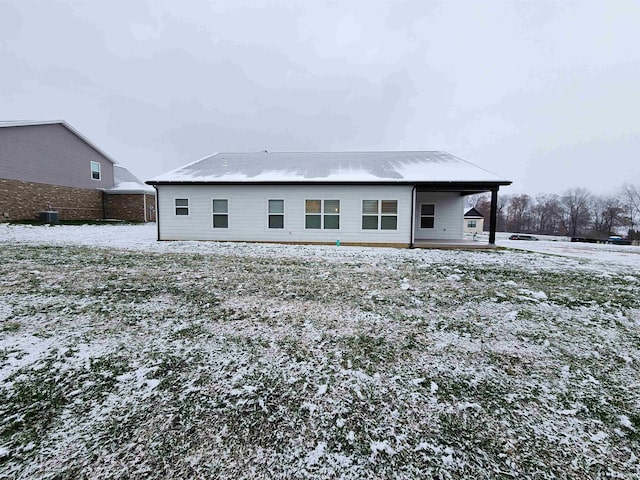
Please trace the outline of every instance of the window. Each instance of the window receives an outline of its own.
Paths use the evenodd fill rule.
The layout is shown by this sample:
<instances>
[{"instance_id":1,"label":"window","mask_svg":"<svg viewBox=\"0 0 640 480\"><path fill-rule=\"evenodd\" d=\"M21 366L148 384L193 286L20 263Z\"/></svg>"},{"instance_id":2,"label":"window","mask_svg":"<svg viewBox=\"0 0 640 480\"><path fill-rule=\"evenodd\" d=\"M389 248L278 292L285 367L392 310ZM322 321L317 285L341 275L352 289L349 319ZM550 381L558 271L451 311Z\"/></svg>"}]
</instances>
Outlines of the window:
<instances>
[{"instance_id":1,"label":"window","mask_svg":"<svg viewBox=\"0 0 640 480\"><path fill-rule=\"evenodd\" d=\"M189 199L183 198L179 198L175 199L175 215L182 216L188 216L189 214Z\"/></svg>"},{"instance_id":2,"label":"window","mask_svg":"<svg viewBox=\"0 0 640 480\"><path fill-rule=\"evenodd\" d=\"M101 166L99 162L90 161L91 169L91 178L95 180L101 180Z\"/></svg>"},{"instance_id":3,"label":"window","mask_svg":"<svg viewBox=\"0 0 640 480\"><path fill-rule=\"evenodd\" d=\"M476 228L476 220L469 220L467 224L467 227L470 228Z\"/></svg>"},{"instance_id":4,"label":"window","mask_svg":"<svg viewBox=\"0 0 640 480\"><path fill-rule=\"evenodd\" d=\"M228 228L228 200L224 199L212 199L213 223L213 228Z\"/></svg>"},{"instance_id":5,"label":"window","mask_svg":"<svg viewBox=\"0 0 640 480\"><path fill-rule=\"evenodd\" d=\"M434 228L435 214L435 204L422 204L420 214L420 228L427 229Z\"/></svg>"},{"instance_id":6,"label":"window","mask_svg":"<svg viewBox=\"0 0 640 480\"><path fill-rule=\"evenodd\" d=\"M268 200L268 225L270 229L284 229L284 200Z\"/></svg>"},{"instance_id":7,"label":"window","mask_svg":"<svg viewBox=\"0 0 640 480\"><path fill-rule=\"evenodd\" d=\"M362 200L362 230L397 230L397 217L398 209L397 200Z\"/></svg>"},{"instance_id":8,"label":"window","mask_svg":"<svg viewBox=\"0 0 640 480\"><path fill-rule=\"evenodd\" d=\"M305 200L305 229L340 229L340 200Z\"/></svg>"}]
</instances>

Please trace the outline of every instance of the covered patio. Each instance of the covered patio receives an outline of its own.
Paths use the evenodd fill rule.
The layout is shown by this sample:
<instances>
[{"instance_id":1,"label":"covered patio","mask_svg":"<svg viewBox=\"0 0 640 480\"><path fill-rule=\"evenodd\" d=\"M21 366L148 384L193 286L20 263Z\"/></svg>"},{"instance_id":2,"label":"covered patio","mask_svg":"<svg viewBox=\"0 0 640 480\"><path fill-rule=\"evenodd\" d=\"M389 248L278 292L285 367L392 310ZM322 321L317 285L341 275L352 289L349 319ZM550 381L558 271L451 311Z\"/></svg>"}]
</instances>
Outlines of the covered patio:
<instances>
[{"instance_id":1,"label":"covered patio","mask_svg":"<svg viewBox=\"0 0 640 480\"><path fill-rule=\"evenodd\" d=\"M495 249L497 207L498 193L500 186L510 185L511 181L501 180L496 181L422 182L414 185L412 199L412 224L410 248L469 249ZM491 198L489 222L489 235L488 242L484 239L473 240L461 238L462 229L459 236L445 228L440 231L435 228L436 224L435 219L439 213L435 211L437 202L432 199L440 195L446 195L450 198L458 198L491 191ZM460 211L460 227L463 222L463 212ZM461 200L455 200L455 202L463 206Z\"/></svg>"}]
</instances>

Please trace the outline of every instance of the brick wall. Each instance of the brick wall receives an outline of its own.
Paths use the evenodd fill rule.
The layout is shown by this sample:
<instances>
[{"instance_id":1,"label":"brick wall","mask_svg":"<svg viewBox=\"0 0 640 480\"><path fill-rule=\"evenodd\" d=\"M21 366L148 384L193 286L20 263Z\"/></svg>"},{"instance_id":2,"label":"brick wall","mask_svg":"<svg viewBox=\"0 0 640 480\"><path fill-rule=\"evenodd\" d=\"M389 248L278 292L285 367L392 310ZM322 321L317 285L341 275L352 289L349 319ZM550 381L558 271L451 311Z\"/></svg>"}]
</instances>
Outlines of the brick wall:
<instances>
[{"instance_id":1,"label":"brick wall","mask_svg":"<svg viewBox=\"0 0 640 480\"><path fill-rule=\"evenodd\" d=\"M145 195L141 194L105 194L105 203L106 217L109 218L137 222L143 222L145 219ZM146 195L147 221L155 222L156 218L155 211L155 195Z\"/></svg>"},{"instance_id":2,"label":"brick wall","mask_svg":"<svg viewBox=\"0 0 640 480\"><path fill-rule=\"evenodd\" d=\"M41 211L53 210L59 212L59 220L103 219L103 202L101 190L60 186L14 180L0 179L0 221L15 220L26 220L37 219Z\"/></svg>"}]
</instances>

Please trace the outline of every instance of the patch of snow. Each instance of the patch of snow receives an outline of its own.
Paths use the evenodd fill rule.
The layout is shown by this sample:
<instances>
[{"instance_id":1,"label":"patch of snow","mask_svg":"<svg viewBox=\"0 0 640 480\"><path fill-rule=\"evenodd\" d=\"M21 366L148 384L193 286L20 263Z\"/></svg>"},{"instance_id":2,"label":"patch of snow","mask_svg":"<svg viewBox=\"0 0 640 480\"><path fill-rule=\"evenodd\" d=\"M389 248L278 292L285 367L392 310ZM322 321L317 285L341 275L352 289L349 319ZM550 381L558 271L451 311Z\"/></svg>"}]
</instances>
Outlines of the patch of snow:
<instances>
[{"instance_id":1,"label":"patch of snow","mask_svg":"<svg viewBox=\"0 0 640 480\"><path fill-rule=\"evenodd\" d=\"M383 452L391 456L395 454L394 450L387 441L372 441L370 444L371 455L371 459L374 460L379 452Z\"/></svg>"},{"instance_id":2,"label":"patch of snow","mask_svg":"<svg viewBox=\"0 0 640 480\"><path fill-rule=\"evenodd\" d=\"M515 310L507 313L503 317L505 321L513 321L517 318L519 311Z\"/></svg>"},{"instance_id":3,"label":"patch of snow","mask_svg":"<svg viewBox=\"0 0 640 480\"><path fill-rule=\"evenodd\" d=\"M633 431L636 431L636 429L630 420L628 416L624 415L618 415L618 419L619 419L621 425Z\"/></svg>"},{"instance_id":4,"label":"patch of snow","mask_svg":"<svg viewBox=\"0 0 640 480\"><path fill-rule=\"evenodd\" d=\"M321 458L324 454L327 445L326 442L319 442L314 450L309 453L306 458L306 462L307 466L311 466L317 464Z\"/></svg>"},{"instance_id":5,"label":"patch of snow","mask_svg":"<svg viewBox=\"0 0 640 480\"><path fill-rule=\"evenodd\" d=\"M161 380L157 379L146 379L146 381L145 382L149 389L152 390L156 388L161 382Z\"/></svg>"},{"instance_id":6,"label":"patch of snow","mask_svg":"<svg viewBox=\"0 0 640 480\"><path fill-rule=\"evenodd\" d=\"M590 440L594 442L600 442L605 439L609 437L610 436L606 433L602 431L598 431L598 432L590 437Z\"/></svg>"},{"instance_id":7,"label":"patch of snow","mask_svg":"<svg viewBox=\"0 0 640 480\"><path fill-rule=\"evenodd\" d=\"M455 466L454 456L453 458L454 451L451 447L447 447L443 450L446 455L441 456L442 464L447 468L451 468Z\"/></svg>"}]
</instances>

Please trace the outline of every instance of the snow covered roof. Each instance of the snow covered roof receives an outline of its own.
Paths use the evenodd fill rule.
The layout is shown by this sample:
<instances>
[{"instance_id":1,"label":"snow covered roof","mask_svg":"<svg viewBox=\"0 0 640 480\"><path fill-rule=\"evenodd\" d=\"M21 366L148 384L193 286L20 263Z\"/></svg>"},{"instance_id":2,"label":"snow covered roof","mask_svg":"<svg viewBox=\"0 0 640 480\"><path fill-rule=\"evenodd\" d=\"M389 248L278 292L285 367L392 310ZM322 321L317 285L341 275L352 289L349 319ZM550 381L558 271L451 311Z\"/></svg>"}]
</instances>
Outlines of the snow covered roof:
<instances>
[{"instance_id":1,"label":"snow covered roof","mask_svg":"<svg viewBox=\"0 0 640 480\"><path fill-rule=\"evenodd\" d=\"M464 214L464 218L484 218L484 214L483 216L476 208L471 208L465 213Z\"/></svg>"},{"instance_id":2,"label":"snow covered roof","mask_svg":"<svg viewBox=\"0 0 640 480\"><path fill-rule=\"evenodd\" d=\"M114 194L140 194L144 193L151 194L155 194L155 190L151 187L145 184L132 174L129 170L122 166L114 165L114 186L106 190L107 193Z\"/></svg>"},{"instance_id":3,"label":"snow covered roof","mask_svg":"<svg viewBox=\"0 0 640 480\"><path fill-rule=\"evenodd\" d=\"M180 183L389 183L476 182L506 185L512 183L495 174L448 153L440 151L329 152L272 152L263 151L250 153L216 153L147 181L149 185Z\"/></svg>"},{"instance_id":4,"label":"snow covered roof","mask_svg":"<svg viewBox=\"0 0 640 480\"><path fill-rule=\"evenodd\" d=\"M94 143L65 121L63 120L30 121L26 120L20 120L18 121L0 121L0 128L5 127L18 127L31 126L50 125L59 124L63 126L86 143L104 157L115 165L118 163Z\"/></svg>"}]
</instances>

